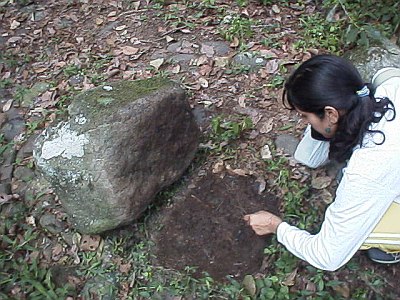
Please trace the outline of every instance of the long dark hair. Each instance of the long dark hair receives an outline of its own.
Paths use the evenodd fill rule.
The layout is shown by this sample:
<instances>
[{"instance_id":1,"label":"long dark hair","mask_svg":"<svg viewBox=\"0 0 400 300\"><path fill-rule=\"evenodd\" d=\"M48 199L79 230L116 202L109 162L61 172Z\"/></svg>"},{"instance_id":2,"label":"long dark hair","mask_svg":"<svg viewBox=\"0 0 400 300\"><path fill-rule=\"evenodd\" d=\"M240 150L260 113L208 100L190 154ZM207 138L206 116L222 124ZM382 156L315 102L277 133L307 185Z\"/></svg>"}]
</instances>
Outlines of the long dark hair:
<instances>
[{"instance_id":1,"label":"long dark hair","mask_svg":"<svg viewBox=\"0 0 400 300\"><path fill-rule=\"evenodd\" d=\"M331 106L340 112L337 130L334 137L330 141L330 145L329 158L339 161L344 161L350 157L352 153L352 149L358 144L362 146L363 137L367 133L378 133L382 135L382 144L386 137L382 131L369 129L370 123L378 123L388 110L394 111L390 120L395 119L395 109L393 103L387 98L379 98L378 102L374 96L374 90L371 84L366 84L371 92L366 96L362 97L358 96L356 92L362 89L365 84L356 68L350 62L343 58L332 55L317 55L303 63L289 78L286 82L283 98L284 105L290 109L299 109L306 112L314 113L322 119L324 118L324 107Z\"/></svg>"}]
</instances>

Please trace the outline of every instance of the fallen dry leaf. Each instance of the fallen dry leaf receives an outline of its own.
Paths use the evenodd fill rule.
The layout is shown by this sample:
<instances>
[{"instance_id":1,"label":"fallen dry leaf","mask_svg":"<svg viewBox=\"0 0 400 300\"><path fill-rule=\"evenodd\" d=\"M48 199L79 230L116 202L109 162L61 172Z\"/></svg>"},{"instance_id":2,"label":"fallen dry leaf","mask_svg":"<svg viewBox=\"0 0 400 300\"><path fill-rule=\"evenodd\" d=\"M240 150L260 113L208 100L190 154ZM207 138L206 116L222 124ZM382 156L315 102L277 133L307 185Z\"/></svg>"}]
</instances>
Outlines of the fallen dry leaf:
<instances>
[{"instance_id":1,"label":"fallen dry leaf","mask_svg":"<svg viewBox=\"0 0 400 300\"><path fill-rule=\"evenodd\" d=\"M9 201L14 197L11 195L4 194L0 194L0 205Z\"/></svg>"},{"instance_id":2,"label":"fallen dry leaf","mask_svg":"<svg viewBox=\"0 0 400 300\"><path fill-rule=\"evenodd\" d=\"M94 236L88 235L83 235L81 239L80 245L80 249L83 251L96 251L101 241L101 237L97 235L92 235Z\"/></svg>"},{"instance_id":3,"label":"fallen dry leaf","mask_svg":"<svg viewBox=\"0 0 400 300\"><path fill-rule=\"evenodd\" d=\"M295 281L298 270L297 268L289 274L282 283L283 285L288 286L293 286L295 285Z\"/></svg>"},{"instance_id":4,"label":"fallen dry leaf","mask_svg":"<svg viewBox=\"0 0 400 300\"><path fill-rule=\"evenodd\" d=\"M126 55L133 55L138 53L140 49L135 47L129 46L124 46L120 48L123 54Z\"/></svg>"},{"instance_id":5,"label":"fallen dry leaf","mask_svg":"<svg viewBox=\"0 0 400 300\"><path fill-rule=\"evenodd\" d=\"M169 43L171 42L174 41L176 40L172 37L168 35L166 36L165 37L165 38L168 44Z\"/></svg>"},{"instance_id":6,"label":"fallen dry leaf","mask_svg":"<svg viewBox=\"0 0 400 300\"><path fill-rule=\"evenodd\" d=\"M260 130L260 133L264 134L268 133L273 129L273 125L274 121L271 117L268 121L263 124Z\"/></svg>"},{"instance_id":7,"label":"fallen dry leaf","mask_svg":"<svg viewBox=\"0 0 400 300\"><path fill-rule=\"evenodd\" d=\"M236 175L243 176L247 176L248 173L249 175L249 173L242 169L232 169L230 165L228 165L227 164L226 169L230 175Z\"/></svg>"},{"instance_id":8,"label":"fallen dry leaf","mask_svg":"<svg viewBox=\"0 0 400 300\"><path fill-rule=\"evenodd\" d=\"M149 62L149 64L157 70L161 67L164 62L164 58L158 58L160 59L156 59Z\"/></svg>"},{"instance_id":9,"label":"fallen dry leaf","mask_svg":"<svg viewBox=\"0 0 400 300\"><path fill-rule=\"evenodd\" d=\"M232 42L230 43L230 47L235 48L237 48L239 46L240 42L238 38L236 37L234 37Z\"/></svg>"},{"instance_id":10,"label":"fallen dry leaf","mask_svg":"<svg viewBox=\"0 0 400 300\"><path fill-rule=\"evenodd\" d=\"M119 267L119 271L123 274L128 274L132 267L131 263L129 262L125 264L120 264Z\"/></svg>"},{"instance_id":11,"label":"fallen dry leaf","mask_svg":"<svg viewBox=\"0 0 400 300\"><path fill-rule=\"evenodd\" d=\"M270 148L268 144L267 144L263 146L260 152L261 154L261 158L265 160L273 159L272 158L272 154Z\"/></svg>"},{"instance_id":12,"label":"fallen dry leaf","mask_svg":"<svg viewBox=\"0 0 400 300\"><path fill-rule=\"evenodd\" d=\"M135 10L137 11L139 9L141 2L139 1L135 1L132 3Z\"/></svg>"},{"instance_id":13,"label":"fallen dry leaf","mask_svg":"<svg viewBox=\"0 0 400 300\"><path fill-rule=\"evenodd\" d=\"M229 57L216 57L215 60L215 66L223 68L224 67L226 67L229 63Z\"/></svg>"},{"instance_id":14,"label":"fallen dry leaf","mask_svg":"<svg viewBox=\"0 0 400 300\"><path fill-rule=\"evenodd\" d=\"M339 294L345 298L350 298L350 289L347 283L344 282L339 285L334 285L331 287L335 292Z\"/></svg>"},{"instance_id":15,"label":"fallen dry leaf","mask_svg":"<svg viewBox=\"0 0 400 300\"><path fill-rule=\"evenodd\" d=\"M12 44L17 42L21 40L22 38L23 37L16 36L14 37L12 37L9 39L7 41L8 44Z\"/></svg>"},{"instance_id":16,"label":"fallen dry leaf","mask_svg":"<svg viewBox=\"0 0 400 300\"><path fill-rule=\"evenodd\" d=\"M36 226L35 219L33 216L29 216L25 218L25 222L29 225Z\"/></svg>"},{"instance_id":17,"label":"fallen dry leaf","mask_svg":"<svg viewBox=\"0 0 400 300\"><path fill-rule=\"evenodd\" d=\"M120 25L122 26L118 26L114 29L117 31L121 31L127 28L127 25Z\"/></svg>"},{"instance_id":18,"label":"fallen dry leaf","mask_svg":"<svg viewBox=\"0 0 400 300\"><path fill-rule=\"evenodd\" d=\"M328 190L324 189L320 192L319 198L321 198L321 199L324 203L329 204L333 202L333 196Z\"/></svg>"},{"instance_id":19,"label":"fallen dry leaf","mask_svg":"<svg viewBox=\"0 0 400 300\"><path fill-rule=\"evenodd\" d=\"M206 88L209 86L209 82L204 78L202 78L202 77L198 79L198 81L201 87Z\"/></svg>"},{"instance_id":20,"label":"fallen dry leaf","mask_svg":"<svg viewBox=\"0 0 400 300\"><path fill-rule=\"evenodd\" d=\"M9 99L3 107L3 112L5 112L9 111L9 110L12 106L13 103L13 99Z\"/></svg>"},{"instance_id":21,"label":"fallen dry leaf","mask_svg":"<svg viewBox=\"0 0 400 300\"><path fill-rule=\"evenodd\" d=\"M174 67L173 66L172 73L174 74L178 74L180 72L181 68L179 64L177 65Z\"/></svg>"},{"instance_id":22,"label":"fallen dry leaf","mask_svg":"<svg viewBox=\"0 0 400 300\"><path fill-rule=\"evenodd\" d=\"M264 68L267 73L270 74L274 74L279 69L279 65L277 60L275 59L267 61L265 68Z\"/></svg>"},{"instance_id":23,"label":"fallen dry leaf","mask_svg":"<svg viewBox=\"0 0 400 300\"><path fill-rule=\"evenodd\" d=\"M60 254L64 253L63 252L63 246L59 243L57 243L52 249L52 258L54 261L58 261L60 258Z\"/></svg>"},{"instance_id":24,"label":"fallen dry leaf","mask_svg":"<svg viewBox=\"0 0 400 300\"><path fill-rule=\"evenodd\" d=\"M21 25L21 23L15 20L14 19L11 23L10 28L11 30L15 30L16 29Z\"/></svg>"},{"instance_id":25,"label":"fallen dry leaf","mask_svg":"<svg viewBox=\"0 0 400 300\"><path fill-rule=\"evenodd\" d=\"M101 18L96 18L95 22L97 26L102 25L104 22L105 21Z\"/></svg>"},{"instance_id":26,"label":"fallen dry leaf","mask_svg":"<svg viewBox=\"0 0 400 300\"><path fill-rule=\"evenodd\" d=\"M316 177L312 178L311 184L313 188L318 189L318 190L323 189L327 187L331 184L332 178L331 178L328 176L322 176L320 177Z\"/></svg>"},{"instance_id":27,"label":"fallen dry leaf","mask_svg":"<svg viewBox=\"0 0 400 300\"><path fill-rule=\"evenodd\" d=\"M224 169L224 162L222 161L218 161L220 162L215 163L212 169L212 171L214 174L222 172Z\"/></svg>"}]
</instances>

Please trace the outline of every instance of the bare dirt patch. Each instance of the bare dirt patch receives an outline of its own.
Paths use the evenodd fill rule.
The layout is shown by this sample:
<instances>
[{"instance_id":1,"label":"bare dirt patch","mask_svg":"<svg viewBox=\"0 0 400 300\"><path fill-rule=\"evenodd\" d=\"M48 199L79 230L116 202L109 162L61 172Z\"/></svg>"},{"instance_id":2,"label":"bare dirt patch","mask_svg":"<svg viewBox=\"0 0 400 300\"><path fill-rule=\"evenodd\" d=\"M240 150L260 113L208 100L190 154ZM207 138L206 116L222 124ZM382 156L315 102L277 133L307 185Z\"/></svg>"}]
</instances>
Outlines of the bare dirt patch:
<instances>
[{"instance_id":1,"label":"bare dirt patch","mask_svg":"<svg viewBox=\"0 0 400 300\"><path fill-rule=\"evenodd\" d=\"M187 266L197 267L196 276L201 275L203 271L209 273L215 280L223 280L227 275L236 278L241 278L245 275L256 272L260 269L263 258L263 249L268 245L268 238L256 236L242 219L245 214L264 209L277 213L278 202L275 196L265 192L259 195L257 184L253 177L233 176L227 175L223 178L219 177L210 173L189 186L190 187L175 197L173 205L162 211L159 221L161 229L153 234L153 239L156 245L155 253L160 264L167 267L182 270Z\"/></svg>"}]
</instances>

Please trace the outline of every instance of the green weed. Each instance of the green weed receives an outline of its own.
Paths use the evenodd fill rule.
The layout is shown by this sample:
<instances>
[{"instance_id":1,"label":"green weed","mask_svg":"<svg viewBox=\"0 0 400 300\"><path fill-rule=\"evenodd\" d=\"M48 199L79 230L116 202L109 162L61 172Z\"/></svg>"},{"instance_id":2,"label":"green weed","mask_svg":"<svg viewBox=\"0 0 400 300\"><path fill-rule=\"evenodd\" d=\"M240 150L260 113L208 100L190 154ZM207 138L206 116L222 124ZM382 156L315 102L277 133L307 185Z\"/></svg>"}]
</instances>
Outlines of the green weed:
<instances>
[{"instance_id":1,"label":"green weed","mask_svg":"<svg viewBox=\"0 0 400 300\"><path fill-rule=\"evenodd\" d=\"M274 88L281 88L283 85L285 81L285 78L281 75L278 74L271 77L270 78L267 83L267 87Z\"/></svg>"},{"instance_id":2,"label":"green weed","mask_svg":"<svg viewBox=\"0 0 400 300\"><path fill-rule=\"evenodd\" d=\"M84 71L80 66L76 65L69 65L65 67L64 66L63 72L65 76L69 77L77 75L83 75L84 73Z\"/></svg>"},{"instance_id":3,"label":"green weed","mask_svg":"<svg viewBox=\"0 0 400 300\"><path fill-rule=\"evenodd\" d=\"M248 2L247 0L236 0L236 2L240 7L244 7L247 6Z\"/></svg>"},{"instance_id":4,"label":"green weed","mask_svg":"<svg viewBox=\"0 0 400 300\"><path fill-rule=\"evenodd\" d=\"M338 24L341 28L340 32L335 32L342 40L343 44L349 47L355 44L367 47L368 46L373 35L377 30L381 32L389 38L398 30L400 23L400 16L398 12L400 9L400 0L379 1L365 0L364 1L358 0L354 1L342 0L330 0L323 3L324 7L328 9L335 7L337 11L341 12L342 16L342 21Z\"/></svg>"},{"instance_id":5,"label":"green weed","mask_svg":"<svg viewBox=\"0 0 400 300\"><path fill-rule=\"evenodd\" d=\"M300 26L302 30L302 36L303 38L295 43L295 48L312 48L325 49L333 53L339 53L341 49L340 35L342 30L340 22L332 23L326 21L324 17L319 13L314 14L305 16L300 19Z\"/></svg>"},{"instance_id":6,"label":"green weed","mask_svg":"<svg viewBox=\"0 0 400 300\"><path fill-rule=\"evenodd\" d=\"M0 285L2 289L0 296L4 297L8 300L8 295L13 291L19 295L31 299L52 299L56 300L64 298L68 295L70 287L56 288L52 280L51 272L47 268L41 267L35 259L28 260L34 251L38 251L32 243L39 238L34 229L23 224L20 228L24 230L23 234L15 236L5 234L1 236L0 259ZM9 219L6 223L6 230L16 226L16 223L21 216L18 214L13 216L11 225Z\"/></svg>"},{"instance_id":7,"label":"green weed","mask_svg":"<svg viewBox=\"0 0 400 300\"><path fill-rule=\"evenodd\" d=\"M244 118L240 118L236 120L230 120L226 119L221 116L216 116L211 121L211 137L214 142L218 143L225 142L229 143L231 141L238 139L244 131L252 128L253 124L250 118L246 117Z\"/></svg>"},{"instance_id":8,"label":"green weed","mask_svg":"<svg viewBox=\"0 0 400 300\"><path fill-rule=\"evenodd\" d=\"M225 40L232 42L236 38L242 43L248 38L252 37L254 33L252 29L252 25L254 25L254 21L251 19L239 16L226 16L222 22L223 28L219 30L220 33Z\"/></svg>"},{"instance_id":9,"label":"green weed","mask_svg":"<svg viewBox=\"0 0 400 300\"><path fill-rule=\"evenodd\" d=\"M0 80L0 89L3 89L11 86L12 84L12 80L8 79L4 79Z\"/></svg>"}]
</instances>

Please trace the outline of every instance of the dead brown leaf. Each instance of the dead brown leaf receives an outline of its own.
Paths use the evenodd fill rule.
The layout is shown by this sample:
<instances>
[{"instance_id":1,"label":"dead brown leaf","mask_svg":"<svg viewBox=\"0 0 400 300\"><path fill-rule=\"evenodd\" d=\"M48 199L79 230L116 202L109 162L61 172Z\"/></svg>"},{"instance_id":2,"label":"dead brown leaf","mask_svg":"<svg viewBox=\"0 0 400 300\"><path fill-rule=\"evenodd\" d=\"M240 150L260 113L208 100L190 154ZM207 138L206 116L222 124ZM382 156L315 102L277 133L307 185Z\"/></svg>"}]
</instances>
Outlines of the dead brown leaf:
<instances>
[{"instance_id":1,"label":"dead brown leaf","mask_svg":"<svg viewBox=\"0 0 400 300\"><path fill-rule=\"evenodd\" d=\"M13 30L14 30L18 28L21 24L21 23L16 20L14 20L11 22L10 29Z\"/></svg>"},{"instance_id":2,"label":"dead brown leaf","mask_svg":"<svg viewBox=\"0 0 400 300\"><path fill-rule=\"evenodd\" d=\"M327 187L331 184L332 178L328 176L322 176L320 177L313 177L311 183L312 187L319 190Z\"/></svg>"},{"instance_id":3,"label":"dead brown leaf","mask_svg":"<svg viewBox=\"0 0 400 300\"><path fill-rule=\"evenodd\" d=\"M238 38L236 37L234 37L232 42L230 43L230 47L235 48L237 48L240 44L240 42Z\"/></svg>"},{"instance_id":4,"label":"dead brown leaf","mask_svg":"<svg viewBox=\"0 0 400 300\"><path fill-rule=\"evenodd\" d=\"M220 162L215 163L212 169L212 171L214 174L222 172L224 169L224 162L222 161L218 161Z\"/></svg>"},{"instance_id":5,"label":"dead brown leaf","mask_svg":"<svg viewBox=\"0 0 400 300\"><path fill-rule=\"evenodd\" d=\"M295 281L297 274L298 270L297 268L294 270L289 274L288 275L282 283L283 285L288 286L293 286L295 285Z\"/></svg>"},{"instance_id":6,"label":"dead brown leaf","mask_svg":"<svg viewBox=\"0 0 400 300\"><path fill-rule=\"evenodd\" d=\"M13 198L12 195L2 194L0 194L0 205L9 201Z\"/></svg>"},{"instance_id":7,"label":"dead brown leaf","mask_svg":"<svg viewBox=\"0 0 400 300\"><path fill-rule=\"evenodd\" d=\"M226 165L226 169L230 175L233 175L246 176L250 173L245 170L241 169L231 169L233 168L229 165Z\"/></svg>"},{"instance_id":8,"label":"dead brown leaf","mask_svg":"<svg viewBox=\"0 0 400 300\"><path fill-rule=\"evenodd\" d=\"M270 74L274 74L279 68L278 60L274 59L273 60L269 60L266 64L265 68L264 68L267 73Z\"/></svg>"},{"instance_id":9,"label":"dead brown leaf","mask_svg":"<svg viewBox=\"0 0 400 300\"><path fill-rule=\"evenodd\" d=\"M79 248L83 251L96 251L99 246L101 241L101 237L97 235L83 235L81 239L80 245Z\"/></svg>"},{"instance_id":10,"label":"dead brown leaf","mask_svg":"<svg viewBox=\"0 0 400 300\"><path fill-rule=\"evenodd\" d=\"M119 48L121 49L121 50L124 55L133 55L138 53L140 49L132 46L124 46Z\"/></svg>"}]
</instances>

